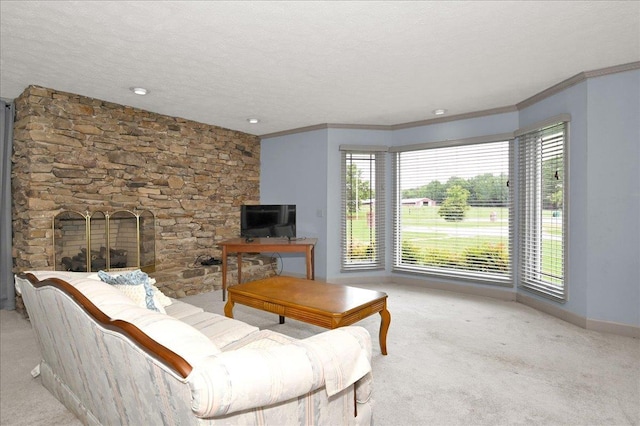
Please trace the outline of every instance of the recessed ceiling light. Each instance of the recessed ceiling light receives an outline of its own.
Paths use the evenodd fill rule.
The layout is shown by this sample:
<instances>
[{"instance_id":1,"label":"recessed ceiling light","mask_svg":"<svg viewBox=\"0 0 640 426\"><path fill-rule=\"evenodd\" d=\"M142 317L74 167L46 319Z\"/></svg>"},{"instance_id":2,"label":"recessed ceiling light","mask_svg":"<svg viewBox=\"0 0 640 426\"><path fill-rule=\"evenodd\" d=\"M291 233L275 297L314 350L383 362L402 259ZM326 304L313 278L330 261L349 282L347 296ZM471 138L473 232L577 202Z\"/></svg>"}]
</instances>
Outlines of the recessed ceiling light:
<instances>
[{"instance_id":1,"label":"recessed ceiling light","mask_svg":"<svg viewBox=\"0 0 640 426\"><path fill-rule=\"evenodd\" d=\"M448 111L445 109L436 109L431 112L435 115L443 115Z\"/></svg>"},{"instance_id":2,"label":"recessed ceiling light","mask_svg":"<svg viewBox=\"0 0 640 426\"><path fill-rule=\"evenodd\" d=\"M150 92L147 89L139 87L131 87L130 89L134 94L141 95L141 96L145 95Z\"/></svg>"},{"instance_id":3,"label":"recessed ceiling light","mask_svg":"<svg viewBox=\"0 0 640 426\"><path fill-rule=\"evenodd\" d=\"M256 124L259 123L259 119L255 118L248 118L247 121L252 124Z\"/></svg>"}]
</instances>

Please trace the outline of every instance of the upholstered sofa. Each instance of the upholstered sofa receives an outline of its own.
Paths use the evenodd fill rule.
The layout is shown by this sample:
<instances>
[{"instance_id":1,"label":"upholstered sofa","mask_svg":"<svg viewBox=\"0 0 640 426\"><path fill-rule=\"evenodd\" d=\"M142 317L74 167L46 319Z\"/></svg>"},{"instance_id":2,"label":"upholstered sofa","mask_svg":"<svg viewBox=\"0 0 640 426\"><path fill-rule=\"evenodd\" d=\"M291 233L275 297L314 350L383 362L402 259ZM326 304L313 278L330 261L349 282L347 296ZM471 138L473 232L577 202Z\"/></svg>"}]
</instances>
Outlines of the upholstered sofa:
<instances>
[{"instance_id":1,"label":"upholstered sofa","mask_svg":"<svg viewBox=\"0 0 640 426\"><path fill-rule=\"evenodd\" d=\"M203 310L175 299L165 299L160 313L141 305L115 286L102 281L94 274L72 272L32 271L16 275L16 288L22 295L42 356L39 368L43 385L85 424L121 425L217 425L256 424L279 425L297 424L334 425L370 424L372 420L371 340L367 330L356 326L327 331L299 340Z\"/></svg>"}]
</instances>

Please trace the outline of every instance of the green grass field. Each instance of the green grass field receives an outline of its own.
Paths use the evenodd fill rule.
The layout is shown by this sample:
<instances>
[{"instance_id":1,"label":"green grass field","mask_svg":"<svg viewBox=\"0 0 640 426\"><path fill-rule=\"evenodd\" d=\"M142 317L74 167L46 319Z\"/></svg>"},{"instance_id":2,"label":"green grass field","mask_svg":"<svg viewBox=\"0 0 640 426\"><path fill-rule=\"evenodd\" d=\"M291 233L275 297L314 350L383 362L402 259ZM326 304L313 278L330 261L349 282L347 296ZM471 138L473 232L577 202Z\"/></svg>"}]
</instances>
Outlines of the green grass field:
<instances>
[{"instance_id":1,"label":"green grass field","mask_svg":"<svg viewBox=\"0 0 640 426\"><path fill-rule=\"evenodd\" d=\"M448 222L438 215L438 207L417 207L403 206L401 212L402 233L403 237L402 245L404 250L411 250L413 254L409 257L420 258L414 263L422 261L426 266L436 266L443 256L458 259L471 256L494 256L496 250L500 250L501 256L508 261L509 239L509 208L471 207L467 212L464 220L460 222ZM553 211L543 211L542 270L551 277L559 277L563 276L561 262L556 261L558 253L562 257L562 217L553 217ZM352 220L347 222L347 231L356 247L366 247L374 236L375 228L370 226L367 217L367 213L365 209L356 217L352 215ZM559 283L559 279L547 278L551 282ZM434 252L439 260L434 260Z\"/></svg>"}]
</instances>

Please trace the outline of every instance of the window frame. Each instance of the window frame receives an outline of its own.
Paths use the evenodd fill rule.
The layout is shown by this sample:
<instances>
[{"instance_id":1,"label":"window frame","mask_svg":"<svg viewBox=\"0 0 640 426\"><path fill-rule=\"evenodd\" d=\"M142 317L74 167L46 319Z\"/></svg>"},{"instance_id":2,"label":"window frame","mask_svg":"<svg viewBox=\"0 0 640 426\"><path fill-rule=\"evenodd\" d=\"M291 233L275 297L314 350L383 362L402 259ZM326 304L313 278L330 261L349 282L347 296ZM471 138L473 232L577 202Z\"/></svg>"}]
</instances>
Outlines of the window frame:
<instances>
[{"instance_id":1,"label":"window frame","mask_svg":"<svg viewBox=\"0 0 640 426\"><path fill-rule=\"evenodd\" d=\"M341 159L341 236L340 267L342 272L379 270L386 268L386 182L386 153L389 149L385 146L376 146L340 145ZM347 232L348 213L347 208L348 199L347 174L349 156L368 155L373 156L375 167L374 173L375 187L375 201L371 200L374 213L373 218L375 225L375 236L373 241L375 253L371 261L354 262L349 258L350 246L349 236Z\"/></svg>"},{"instance_id":2,"label":"window frame","mask_svg":"<svg viewBox=\"0 0 640 426\"><path fill-rule=\"evenodd\" d=\"M519 130L515 132L517 144L518 190L517 204L518 240L516 276L518 288L522 289L560 303L566 303L569 298L568 274L569 254L569 242L570 194L569 169L570 159L569 154L570 114L561 114ZM562 160L563 174L562 189L563 193L562 200L562 286L540 279L532 275L542 275L542 265L538 268L526 260L536 256L542 258L542 231L527 228L527 224L537 219L531 218L532 214L540 215L540 224L535 226L542 229L542 194L527 194L527 182L530 178L526 173L527 167L523 167L522 163L527 161L522 157L528 154L524 143L543 143L540 137L558 127L562 127ZM535 197L540 206L534 213L528 212L527 200ZM540 253L524 253L530 245L539 246ZM542 180L542 159L534 167ZM539 241L534 240L536 232L540 234ZM535 186L542 186L543 181L536 181ZM531 149L540 149L535 146Z\"/></svg>"},{"instance_id":3,"label":"window frame","mask_svg":"<svg viewBox=\"0 0 640 426\"><path fill-rule=\"evenodd\" d=\"M395 154L392 158L392 171L393 187L392 200L393 222L393 254L392 271L428 276L459 281L465 281L507 287L514 287L515 223L514 182L514 133L505 133L448 141L442 141L389 148ZM498 143L505 142L509 143L508 154L508 210L509 214L508 235L508 249L509 263L508 272L504 274L423 266L416 267L400 264L402 253L400 237L400 227L401 191L398 176L398 156L403 152L419 150L427 150L460 146L468 146L489 143Z\"/></svg>"}]
</instances>

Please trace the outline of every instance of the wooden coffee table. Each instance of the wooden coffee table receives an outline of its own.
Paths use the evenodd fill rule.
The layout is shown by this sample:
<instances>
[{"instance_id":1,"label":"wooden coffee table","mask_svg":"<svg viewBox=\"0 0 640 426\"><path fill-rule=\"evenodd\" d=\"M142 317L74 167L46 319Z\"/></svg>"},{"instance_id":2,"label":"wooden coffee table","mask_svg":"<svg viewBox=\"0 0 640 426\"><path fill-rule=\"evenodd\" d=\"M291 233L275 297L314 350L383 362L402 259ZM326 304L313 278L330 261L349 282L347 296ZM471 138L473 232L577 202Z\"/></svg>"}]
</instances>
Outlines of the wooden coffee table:
<instances>
[{"instance_id":1,"label":"wooden coffee table","mask_svg":"<svg viewBox=\"0 0 640 426\"><path fill-rule=\"evenodd\" d=\"M330 329L351 325L375 313L379 313L381 317L381 322L379 334L380 348L383 355L387 355L386 338L391 318L386 306L387 294L383 292L286 276L278 276L228 287L228 300L224 309L225 315L230 318L234 317L232 311L235 303L278 314L282 323L286 317Z\"/></svg>"}]
</instances>

